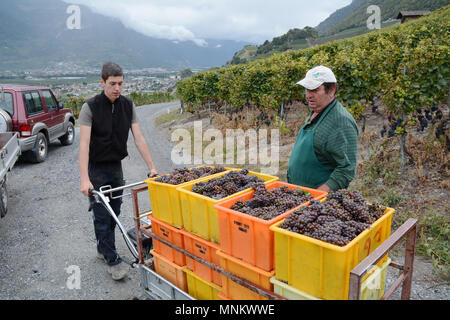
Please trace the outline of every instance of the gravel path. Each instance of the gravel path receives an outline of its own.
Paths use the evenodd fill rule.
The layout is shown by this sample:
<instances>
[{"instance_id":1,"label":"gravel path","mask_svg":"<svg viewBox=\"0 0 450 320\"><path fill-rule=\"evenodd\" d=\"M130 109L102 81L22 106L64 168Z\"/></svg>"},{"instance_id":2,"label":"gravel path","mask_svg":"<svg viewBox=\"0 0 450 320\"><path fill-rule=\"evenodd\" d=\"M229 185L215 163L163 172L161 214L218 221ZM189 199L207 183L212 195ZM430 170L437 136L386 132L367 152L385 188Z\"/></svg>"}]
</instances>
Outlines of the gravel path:
<instances>
[{"instance_id":1,"label":"gravel path","mask_svg":"<svg viewBox=\"0 0 450 320\"><path fill-rule=\"evenodd\" d=\"M48 157L44 163L38 164L17 162L8 180L9 204L9 211L0 225L0 300L13 299L85 299L90 300L131 299L142 296L139 271L131 268L127 278L119 282L114 281L106 270L106 265L96 257L96 246L91 213L87 212L88 204L87 200L79 191L79 177L78 160L79 130L77 127L75 143L71 146L63 147L57 142L50 145ZM161 173L169 172L172 168L168 138L156 130L153 120L163 112L178 107L178 103L167 103L137 108L141 128L150 148L155 163ZM130 156L123 161L124 175L128 184L145 180L148 171L134 144L130 133L129 150ZM131 198L126 198L124 202L120 219L127 230L134 226ZM120 254L130 259L132 255L128 250L119 231L116 231L116 244ZM77 283L72 281L78 266L80 273L80 289L76 288ZM141 209L149 209L148 196L143 195Z\"/></svg>"},{"instance_id":2,"label":"gravel path","mask_svg":"<svg viewBox=\"0 0 450 320\"><path fill-rule=\"evenodd\" d=\"M113 299L124 300L142 297L139 271L132 268L124 281L115 282L107 272L105 264L96 258L96 247L91 214L87 212L88 201L79 191L79 175L77 157L79 138L79 128L73 146L63 147L59 143L53 143L50 147L48 158L43 164L33 164L18 162L11 173L8 183L9 197L9 212L0 225L0 300L50 300L109 300ZM170 172L174 167L170 159L170 144L165 131L156 129L153 120L162 113L178 107L178 103L167 103L138 108L138 115L142 131L150 147L154 161L160 173ZM449 285L433 275L430 261L416 257L412 293L412 300L448 300L450 296ZM129 149L130 156L123 161L124 175L128 184L144 180L148 171L134 144L130 134ZM131 198L126 198L122 207L122 214L120 219L127 230L134 226ZM121 236L120 232L116 230L116 243L120 254L128 258L132 258ZM148 194L142 193L139 199L142 211L149 208ZM391 285L397 275L397 270L388 267L387 285ZM73 288L74 282L70 281L78 267L80 272L80 288ZM400 299L399 289L391 299Z\"/></svg>"}]
</instances>

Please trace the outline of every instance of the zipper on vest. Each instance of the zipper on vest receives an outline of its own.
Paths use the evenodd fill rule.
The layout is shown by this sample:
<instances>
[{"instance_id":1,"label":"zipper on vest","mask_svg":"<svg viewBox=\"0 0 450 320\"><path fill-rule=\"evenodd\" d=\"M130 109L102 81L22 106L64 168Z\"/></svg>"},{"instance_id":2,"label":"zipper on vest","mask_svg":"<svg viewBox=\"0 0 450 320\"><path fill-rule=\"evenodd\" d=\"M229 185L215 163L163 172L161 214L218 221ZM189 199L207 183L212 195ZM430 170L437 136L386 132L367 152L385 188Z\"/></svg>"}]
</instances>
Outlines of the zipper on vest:
<instances>
[{"instance_id":1,"label":"zipper on vest","mask_svg":"<svg viewBox=\"0 0 450 320\"><path fill-rule=\"evenodd\" d=\"M113 102L112 107L112 112L114 115L114 111L115 107Z\"/></svg>"}]
</instances>

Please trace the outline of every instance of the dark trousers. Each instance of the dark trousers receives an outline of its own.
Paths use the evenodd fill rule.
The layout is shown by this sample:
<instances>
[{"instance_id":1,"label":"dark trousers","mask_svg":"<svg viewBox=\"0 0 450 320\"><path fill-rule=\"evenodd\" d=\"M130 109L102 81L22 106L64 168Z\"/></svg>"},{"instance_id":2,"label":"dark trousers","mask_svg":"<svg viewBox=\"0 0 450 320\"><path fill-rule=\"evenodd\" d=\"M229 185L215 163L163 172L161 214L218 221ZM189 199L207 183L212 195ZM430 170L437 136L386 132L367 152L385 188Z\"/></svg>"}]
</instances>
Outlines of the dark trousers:
<instances>
[{"instance_id":1,"label":"dark trousers","mask_svg":"<svg viewBox=\"0 0 450 320\"><path fill-rule=\"evenodd\" d=\"M116 223L104 205L100 203L96 203L93 208L94 229L97 242L97 251L102 254L103 254L106 259L107 264L111 266L119 264L122 261L116 251L115 242L115 231ZM125 185L121 162L113 162L111 163L89 163L88 170L91 182L96 190L100 190L100 187L108 185L112 188L116 188ZM116 215L119 216L122 202L122 198L116 199L110 199L110 205ZM113 193L113 196L118 196L123 194L123 191L118 191Z\"/></svg>"}]
</instances>

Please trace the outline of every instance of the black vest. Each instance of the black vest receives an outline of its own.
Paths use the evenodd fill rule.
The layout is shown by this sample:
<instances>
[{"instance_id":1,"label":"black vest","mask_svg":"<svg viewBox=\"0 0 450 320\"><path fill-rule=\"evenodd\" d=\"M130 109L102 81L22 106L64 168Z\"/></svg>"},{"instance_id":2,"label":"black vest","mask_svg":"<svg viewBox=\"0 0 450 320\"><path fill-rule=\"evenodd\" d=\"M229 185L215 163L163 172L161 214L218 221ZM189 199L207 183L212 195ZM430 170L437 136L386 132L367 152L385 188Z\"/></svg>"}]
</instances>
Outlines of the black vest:
<instances>
[{"instance_id":1,"label":"black vest","mask_svg":"<svg viewBox=\"0 0 450 320\"><path fill-rule=\"evenodd\" d=\"M132 120L132 112L133 104L131 100L121 95L113 104L106 96L104 92L86 101L90 108L92 115L92 121L89 156L89 161L93 163L106 162L117 162L122 160L128 155L127 148L127 142Z\"/></svg>"}]
</instances>

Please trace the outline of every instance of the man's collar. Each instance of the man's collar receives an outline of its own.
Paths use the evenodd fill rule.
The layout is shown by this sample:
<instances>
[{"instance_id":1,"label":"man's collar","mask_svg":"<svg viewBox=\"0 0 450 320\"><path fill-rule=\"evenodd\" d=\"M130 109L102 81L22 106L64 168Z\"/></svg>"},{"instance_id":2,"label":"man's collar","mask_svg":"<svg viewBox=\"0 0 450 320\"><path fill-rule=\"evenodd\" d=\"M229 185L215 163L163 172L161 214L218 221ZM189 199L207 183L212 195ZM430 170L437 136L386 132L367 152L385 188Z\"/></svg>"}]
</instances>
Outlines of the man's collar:
<instances>
[{"instance_id":1,"label":"man's collar","mask_svg":"<svg viewBox=\"0 0 450 320\"><path fill-rule=\"evenodd\" d=\"M104 91L104 89L101 93L102 98L106 101L110 103L111 105L115 103L115 102L119 100L120 96L113 102L111 102L111 101L106 95Z\"/></svg>"},{"instance_id":2,"label":"man's collar","mask_svg":"<svg viewBox=\"0 0 450 320\"><path fill-rule=\"evenodd\" d=\"M312 120L311 119L311 118L314 113L314 111L311 112L308 119L308 124L311 124L313 120L320 119L324 112L330 108L332 108L336 105L337 101L337 100L335 97L332 102L326 107Z\"/></svg>"}]
</instances>

